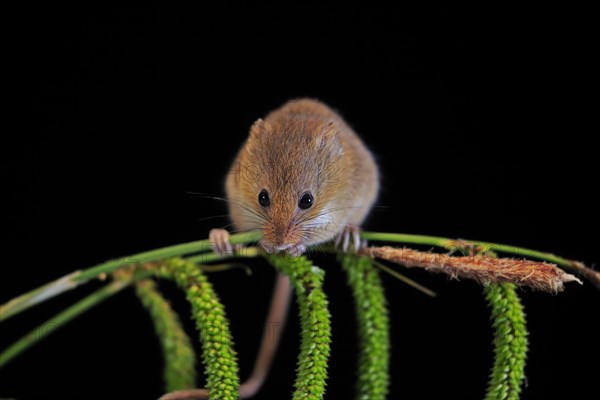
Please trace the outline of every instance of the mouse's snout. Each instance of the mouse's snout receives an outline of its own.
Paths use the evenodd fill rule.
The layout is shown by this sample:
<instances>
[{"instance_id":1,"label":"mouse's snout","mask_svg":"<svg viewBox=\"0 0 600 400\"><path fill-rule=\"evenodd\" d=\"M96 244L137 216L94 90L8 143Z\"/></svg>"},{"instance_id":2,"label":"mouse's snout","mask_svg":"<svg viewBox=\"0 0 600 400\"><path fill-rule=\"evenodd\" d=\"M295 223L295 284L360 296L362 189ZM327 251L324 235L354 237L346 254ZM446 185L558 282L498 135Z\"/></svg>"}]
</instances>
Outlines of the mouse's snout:
<instances>
[{"instance_id":1,"label":"mouse's snout","mask_svg":"<svg viewBox=\"0 0 600 400\"><path fill-rule=\"evenodd\" d=\"M291 221L287 222L288 221L283 221L279 222L271 223L271 228L272 234L270 235L272 243L277 247L285 247L287 241L288 241L290 234L291 229L292 231L292 225Z\"/></svg>"},{"instance_id":2,"label":"mouse's snout","mask_svg":"<svg viewBox=\"0 0 600 400\"><path fill-rule=\"evenodd\" d=\"M261 241L262 246L268 253L274 253L284 251L290 254L298 255L299 248L304 248L301 235L298 235L296 231L296 225L292 218L283 218L281 219L274 219L264 226L263 231L263 237Z\"/></svg>"},{"instance_id":3,"label":"mouse's snout","mask_svg":"<svg viewBox=\"0 0 600 400\"><path fill-rule=\"evenodd\" d=\"M301 241L296 243L287 243L279 245L274 245L270 242L263 239L261 242L262 247L269 253L285 252L290 255L295 257L301 255L306 249L306 247Z\"/></svg>"},{"instance_id":4,"label":"mouse's snout","mask_svg":"<svg viewBox=\"0 0 600 400\"><path fill-rule=\"evenodd\" d=\"M263 237L261 243L267 252L274 252L287 250L291 245L292 247L291 232L292 228L291 223L282 224L282 223L271 222L263 228Z\"/></svg>"}]
</instances>

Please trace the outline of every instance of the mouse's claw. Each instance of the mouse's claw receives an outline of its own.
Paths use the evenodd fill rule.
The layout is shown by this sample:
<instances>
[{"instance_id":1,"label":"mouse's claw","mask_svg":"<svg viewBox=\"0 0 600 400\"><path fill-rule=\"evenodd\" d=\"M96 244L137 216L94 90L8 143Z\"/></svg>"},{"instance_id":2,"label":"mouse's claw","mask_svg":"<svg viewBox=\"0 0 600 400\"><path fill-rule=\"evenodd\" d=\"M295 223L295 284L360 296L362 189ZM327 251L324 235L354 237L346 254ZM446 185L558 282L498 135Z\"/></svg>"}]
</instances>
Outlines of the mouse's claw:
<instances>
[{"instance_id":1,"label":"mouse's claw","mask_svg":"<svg viewBox=\"0 0 600 400\"><path fill-rule=\"evenodd\" d=\"M228 231L224 229L212 229L209 234L209 239L213 251L221 256L233 255L233 248L230 242L230 236Z\"/></svg>"},{"instance_id":2,"label":"mouse's claw","mask_svg":"<svg viewBox=\"0 0 600 400\"><path fill-rule=\"evenodd\" d=\"M362 248L366 246L366 241L361 241L360 236L360 228L356 226L352 225L347 225L336 235L335 242L335 247L340 248L343 252L347 252L350 250L354 252L358 252ZM352 244L352 247L349 246Z\"/></svg>"}]
</instances>

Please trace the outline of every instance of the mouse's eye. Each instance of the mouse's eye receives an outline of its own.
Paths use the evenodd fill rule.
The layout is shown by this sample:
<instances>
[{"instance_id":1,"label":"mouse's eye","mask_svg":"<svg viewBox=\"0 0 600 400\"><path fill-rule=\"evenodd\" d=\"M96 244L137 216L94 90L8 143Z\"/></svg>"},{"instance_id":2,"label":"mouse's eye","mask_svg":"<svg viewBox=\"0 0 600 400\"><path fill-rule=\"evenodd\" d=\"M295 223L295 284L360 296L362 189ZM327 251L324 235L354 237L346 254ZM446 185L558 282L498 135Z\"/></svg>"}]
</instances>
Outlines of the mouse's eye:
<instances>
[{"instance_id":1,"label":"mouse's eye","mask_svg":"<svg viewBox=\"0 0 600 400\"><path fill-rule=\"evenodd\" d=\"M269 196L267 191L263 189L259 194L258 199L259 204L263 207L266 207L270 205L270 201Z\"/></svg>"},{"instance_id":2,"label":"mouse's eye","mask_svg":"<svg viewBox=\"0 0 600 400\"><path fill-rule=\"evenodd\" d=\"M314 199L311 193L309 192L305 192L301 197L299 201L298 206L302 209L306 209L310 208L313 204L314 203Z\"/></svg>"}]
</instances>

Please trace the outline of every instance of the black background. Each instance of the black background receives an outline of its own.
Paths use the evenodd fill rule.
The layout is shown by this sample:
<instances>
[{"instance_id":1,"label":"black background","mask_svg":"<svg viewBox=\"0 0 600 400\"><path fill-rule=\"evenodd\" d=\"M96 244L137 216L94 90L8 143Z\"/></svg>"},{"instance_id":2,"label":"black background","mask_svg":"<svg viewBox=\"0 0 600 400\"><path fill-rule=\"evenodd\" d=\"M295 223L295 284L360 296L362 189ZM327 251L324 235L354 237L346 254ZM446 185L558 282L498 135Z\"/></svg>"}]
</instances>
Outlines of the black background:
<instances>
[{"instance_id":1,"label":"black background","mask_svg":"<svg viewBox=\"0 0 600 400\"><path fill-rule=\"evenodd\" d=\"M20 88L13 100L17 125L6 125L2 156L7 241L0 290L2 302L68 272L128 254L206 237L211 228L228 224L227 218L203 219L227 213L224 203L186 195L187 191L223 195L222 181L252 122L292 97L317 97L339 110L377 155L384 179L379 205L365 227L371 230L415 233L495 241L548 251L592 264L598 261L596 201L589 190L598 183L591 136L591 107L586 105L591 47L585 9L369 8L348 3L335 6L315 2L245 8L229 5L211 7L172 2L168 5L146 4L136 6L32 9L19 13L10 41L16 51L4 61L15 69L7 77ZM0 396L28 399L126 398L151 399L161 394L161 357L149 320L131 291L126 290L49 337L0 371ZM492 357L490 316L478 285L412 270L405 273L439 293L434 300L384 275L392 322L391 398L482 398ZM568 284L566 292L555 295L522 290L522 298L528 314L531 346L523 399L593 398L599 371L597 308L600 293L589 285ZM243 378L250 372L264 320L274 273L264 262L255 261L249 278L240 269L210 276L229 313ZM351 397L356 355L352 301L343 274L332 258L316 257L315 262L325 268L333 318L333 343L327 399ZM290 399L298 345L298 322L293 314L272 372L257 399ZM100 285L94 282L1 324L0 344L3 348L28 330ZM189 333L196 336L185 299L171 284L161 285L183 316Z\"/></svg>"}]
</instances>

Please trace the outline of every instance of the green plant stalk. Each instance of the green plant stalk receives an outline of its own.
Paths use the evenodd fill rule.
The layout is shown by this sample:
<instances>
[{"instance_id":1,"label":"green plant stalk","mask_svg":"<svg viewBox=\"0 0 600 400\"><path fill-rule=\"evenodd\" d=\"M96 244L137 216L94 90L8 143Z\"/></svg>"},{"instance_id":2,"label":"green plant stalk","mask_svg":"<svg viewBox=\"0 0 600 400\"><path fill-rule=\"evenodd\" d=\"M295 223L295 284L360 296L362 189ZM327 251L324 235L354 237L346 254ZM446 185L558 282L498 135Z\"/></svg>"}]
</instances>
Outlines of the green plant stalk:
<instances>
[{"instance_id":1,"label":"green plant stalk","mask_svg":"<svg viewBox=\"0 0 600 400\"><path fill-rule=\"evenodd\" d=\"M491 373L485 400L518 400L525 375L524 371L528 346L525 316L521 302L515 290L515 285L511 283L490 284L483 289L491 310L491 317L495 331L494 345L495 359Z\"/></svg>"},{"instance_id":2,"label":"green plant stalk","mask_svg":"<svg viewBox=\"0 0 600 400\"><path fill-rule=\"evenodd\" d=\"M202 346L202 359L207 379L207 388L210 393L210 400L233 400L239 397L239 371L228 321L226 317L224 308L213 288L201 270L194 262L179 258L175 258L160 262L153 271L156 276L161 278L172 279L185 291L192 308L192 314L199 332Z\"/></svg>"},{"instance_id":3,"label":"green plant stalk","mask_svg":"<svg viewBox=\"0 0 600 400\"><path fill-rule=\"evenodd\" d=\"M107 262L83 271L76 271L54 281L15 298L0 306L0 323L13 316L33 306L98 277L112 272L127 265L136 264L164 259L171 257L195 253L206 252L192 258L196 262L206 262L223 258L208 252L210 245L209 240L202 240L163 248L147 252L140 253L114 261ZM585 277L597 287L600 288L600 272L587 268L581 263L551 254L520 247L477 241L463 241L463 242L489 250L539 259L554 263L569 271ZM458 248L461 242L447 238L421 235L369 232L362 232L361 237L367 240L436 246L450 250ZM260 237L260 232L255 231L231 235L231 244L243 244L257 241ZM253 257L240 251L239 257Z\"/></svg>"},{"instance_id":4,"label":"green plant stalk","mask_svg":"<svg viewBox=\"0 0 600 400\"><path fill-rule=\"evenodd\" d=\"M356 399L365 400L385 400L388 392L389 382L389 362L390 356L389 319L383 287L379 274L369 258L350 255L340 257L343 268L347 272L348 282L353 294L358 325L359 345L360 343L359 358L358 379L356 383Z\"/></svg>"},{"instance_id":5,"label":"green plant stalk","mask_svg":"<svg viewBox=\"0 0 600 400\"><path fill-rule=\"evenodd\" d=\"M201 240L167 247L137 254L116 260L112 260L82 271L76 271L15 298L0 306L0 323L30 308L66 291L70 290L91 280L111 273L122 267L154 261L182 255L203 252L207 252L211 249L209 240ZM231 244L241 244L253 242L260 238L260 232L249 232L231 235ZM204 260L217 260L223 257L215 255L203 254L195 257ZM244 252L242 251L240 256L244 256Z\"/></svg>"},{"instance_id":6,"label":"green plant stalk","mask_svg":"<svg viewBox=\"0 0 600 400\"><path fill-rule=\"evenodd\" d=\"M294 400L304 399L313 400L322 399L324 395L327 376L328 360L330 352L331 334L331 327L330 316L327 306L328 302L322 288L325 271L317 267L304 257L293 258L286 256L278 256L274 255L268 257L269 261L279 270L288 276L295 290L300 311L301 327L301 344L297 367L297 375L295 383Z\"/></svg>"},{"instance_id":7,"label":"green plant stalk","mask_svg":"<svg viewBox=\"0 0 600 400\"><path fill-rule=\"evenodd\" d=\"M0 354L0 368L4 367L9 362L24 351L41 341L41 340L94 306L100 303L128 286L130 282L125 280L117 280L108 284L51 318L32 330L22 338L10 346Z\"/></svg>"},{"instance_id":8,"label":"green plant stalk","mask_svg":"<svg viewBox=\"0 0 600 400\"><path fill-rule=\"evenodd\" d=\"M81 273L81 271L75 271L71 273L24 294L14 298L0 306L0 323L17 314L37 304L39 304L51 298L68 290L71 290L79 285L75 280Z\"/></svg>"},{"instance_id":9,"label":"green plant stalk","mask_svg":"<svg viewBox=\"0 0 600 400\"><path fill-rule=\"evenodd\" d=\"M201 264L218 261L233 257L244 258L253 258L257 257L260 253L258 247L244 247L234 252L231 256L224 256L214 253L205 253L193 256L188 257L184 258L192 263Z\"/></svg>"},{"instance_id":10,"label":"green plant stalk","mask_svg":"<svg viewBox=\"0 0 600 400\"><path fill-rule=\"evenodd\" d=\"M201 240L192 242L176 245L136 254L119 260L101 264L95 267L83 271L76 279L77 282L87 281L95 278L104 273L108 274L121 267L130 264L138 264L153 261L160 260L182 255L201 252L211 252L210 240ZM243 244L256 241L260 239L260 233L256 231L235 234L230 236L230 241L232 245L239 244Z\"/></svg>"},{"instance_id":11,"label":"green plant stalk","mask_svg":"<svg viewBox=\"0 0 600 400\"><path fill-rule=\"evenodd\" d=\"M135 283L136 294L152 319L155 331L160 341L164 362L164 369L163 374L166 392L194 388L196 376L195 369L195 353L189 338L185 332L177 315L172 309L168 302L157 289L156 284L153 280L148 279Z\"/></svg>"},{"instance_id":12,"label":"green plant stalk","mask_svg":"<svg viewBox=\"0 0 600 400\"><path fill-rule=\"evenodd\" d=\"M554 263L572 272L581 273L581 270L576 266L576 262L552 254L515 246L493 243L489 242L465 240L459 241L443 237L407 234L396 233L362 232L361 237L366 240L377 241L403 243L408 244L429 245L451 250L457 249L460 243L472 245L481 249L481 251L486 251L490 250L525 257L538 259Z\"/></svg>"}]
</instances>

